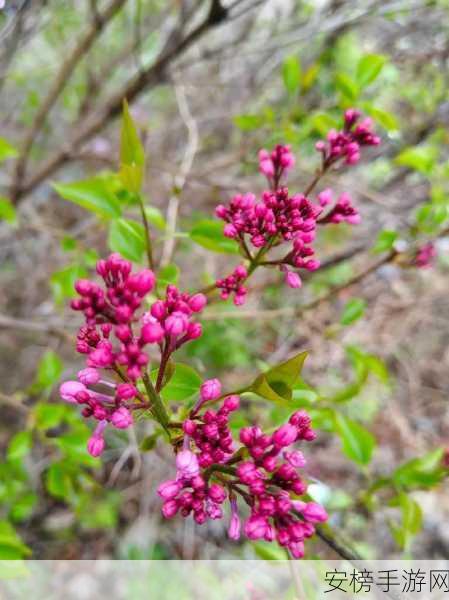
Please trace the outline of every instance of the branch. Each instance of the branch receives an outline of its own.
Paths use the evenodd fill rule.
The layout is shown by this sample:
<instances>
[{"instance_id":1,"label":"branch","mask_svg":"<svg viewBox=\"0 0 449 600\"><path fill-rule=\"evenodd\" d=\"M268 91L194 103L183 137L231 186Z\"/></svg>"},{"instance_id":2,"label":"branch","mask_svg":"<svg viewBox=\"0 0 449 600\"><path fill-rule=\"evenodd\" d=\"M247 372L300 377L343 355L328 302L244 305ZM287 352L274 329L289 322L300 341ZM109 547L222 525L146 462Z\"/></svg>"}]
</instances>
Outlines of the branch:
<instances>
[{"instance_id":1,"label":"branch","mask_svg":"<svg viewBox=\"0 0 449 600\"><path fill-rule=\"evenodd\" d=\"M22 144L20 156L16 164L11 195L11 201L16 202L20 196L20 182L25 176L28 159L36 138L43 126L49 113L68 82L76 67L80 61L89 50L106 25L115 15L127 0L112 0L102 13L95 13L95 17L91 22L88 28L77 44L67 61L63 63L54 81L40 107L34 119Z\"/></svg>"},{"instance_id":2,"label":"branch","mask_svg":"<svg viewBox=\"0 0 449 600\"><path fill-rule=\"evenodd\" d=\"M165 79L166 71L171 62L213 27L219 24L226 18L227 12L221 8L219 0L213 0L209 14L193 30L178 41L178 29L173 30L158 58L153 65L135 75L126 83L124 87L114 94L106 101L102 110L92 115L67 143L65 147L48 158L37 172L17 190L12 199L13 203L17 204L23 196L29 193L48 177L68 161L73 151L101 130L106 125L108 121L116 116L121 112L122 102L125 97L130 103L143 91L156 85Z\"/></svg>"}]
</instances>

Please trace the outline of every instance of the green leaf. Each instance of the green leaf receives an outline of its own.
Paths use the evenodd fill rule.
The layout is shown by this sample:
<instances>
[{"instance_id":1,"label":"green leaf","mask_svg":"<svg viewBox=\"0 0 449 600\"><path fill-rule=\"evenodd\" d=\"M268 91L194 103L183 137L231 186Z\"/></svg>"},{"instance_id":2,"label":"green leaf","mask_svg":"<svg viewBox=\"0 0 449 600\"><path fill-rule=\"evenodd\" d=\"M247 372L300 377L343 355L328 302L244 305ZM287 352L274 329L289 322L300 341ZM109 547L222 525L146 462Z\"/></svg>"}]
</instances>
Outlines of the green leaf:
<instances>
[{"instance_id":1,"label":"green leaf","mask_svg":"<svg viewBox=\"0 0 449 600\"><path fill-rule=\"evenodd\" d=\"M393 475L393 481L398 485L408 489L422 488L424 489L433 487L441 481L447 472L442 465L442 460L444 453L444 448L438 448L421 457L413 459L409 461L397 468Z\"/></svg>"},{"instance_id":2,"label":"green leaf","mask_svg":"<svg viewBox=\"0 0 449 600\"><path fill-rule=\"evenodd\" d=\"M31 551L23 542L11 524L7 521L0 521L0 560L5 560L21 558L30 555Z\"/></svg>"},{"instance_id":3,"label":"green leaf","mask_svg":"<svg viewBox=\"0 0 449 600\"><path fill-rule=\"evenodd\" d=\"M285 400L291 400L293 394L292 389L299 380L304 362L307 356L307 352L301 352L284 362L271 368L267 371L261 374L248 386L247 391L251 391L266 399L271 401L285 403Z\"/></svg>"},{"instance_id":4,"label":"green leaf","mask_svg":"<svg viewBox=\"0 0 449 600\"><path fill-rule=\"evenodd\" d=\"M158 286L162 289L166 287L167 285L172 284L176 284L179 278L180 270L176 264L170 263L164 267L159 270L157 278L157 282Z\"/></svg>"},{"instance_id":5,"label":"green leaf","mask_svg":"<svg viewBox=\"0 0 449 600\"><path fill-rule=\"evenodd\" d=\"M31 448L32 444L32 436L31 432L27 431L23 431L14 435L9 443L7 452L7 456L8 460L14 460L23 459L29 452Z\"/></svg>"},{"instance_id":6,"label":"green leaf","mask_svg":"<svg viewBox=\"0 0 449 600\"><path fill-rule=\"evenodd\" d=\"M17 220L17 216L16 211L14 207L11 203L6 197L0 196L0 220L4 220L11 224L15 224Z\"/></svg>"},{"instance_id":7,"label":"green leaf","mask_svg":"<svg viewBox=\"0 0 449 600\"><path fill-rule=\"evenodd\" d=\"M238 115L233 118L234 123L240 130L245 131L252 131L257 129L263 125L264 120L262 116L253 114L247 114L243 115Z\"/></svg>"},{"instance_id":8,"label":"green leaf","mask_svg":"<svg viewBox=\"0 0 449 600\"><path fill-rule=\"evenodd\" d=\"M17 157L19 153L18 152L16 148L12 145L5 139L4 138L0 138L0 162L7 160L7 159Z\"/></svg>"},{"instance_id":9,"label":"green leaf","mask_svg":"<svg viewBox=\"0 0 449 600\"><path fill-rule=\"evenodd\" d=\"M140 444L139 449L143 452L147 452L153 450L155 447L158 439L163 433L163 429L156 429L153 433L145 437Z\"/></svg>"},{"instance_id":10,"label":"green leaf","mask_svg":"<svg viewBox=\"0 0 449 600\"><path fill-rule=\"evenodd\" d=\"M397 119L395 115L389 112L373 107L371 107L369 111L370 115L386 130L392 132L398 131L399 125Z\"/></svg>"},{"instance_id":11,"label":"green leaf","mask_svg":"<svg viewBox=\"0 0 449 600\"><path fill-rule=\"evenodd\" d=\"M143 179L145 160L145 153L134 122L130 113L126 99L123 103L123 110L121 134L120 145L120 158L121 164L120 177L124 185L131 191L135 193L140 192Z\"/></svg>"},{"instance_id":12,"label":"green leaf","mask_svg":"<svg viewBox=\"0 0 449 600\"><path fill-rule=\"evenodd\" d=\"M362 57L357 65L356 76L357 83L362 87L365 87L372 83L379 75L386 62L386 57L374 54L369 54Z\"/></svg>"},{"instance_id":13,"label":"green leaf","mask_svg":"<svg viewBox=\"0 0 449 600\"><path fill-rule=\"evenodd\" d=\"M354 298L349 300L345 306L339 322L343 325L349 325L353 323L362 317L364 313L367 304L365 300L358 298Z\"/></svg>"},{"instance_id":14,"label":"green leaf","mask_svg":"<svg viewBox=\"0 0 449 600\"><path fill-rule=\"evenodd\" d=\"M67 471L63 467L62 463L53 463L46 472L45 482L47 491L54 497L68 501L71 497L73 493L73 488L71 478Z\"/></svg>"},{"instance_id":15,"label":"green leaf","mask_svg":"<svg viewBox=\"0 0 449 600\"><path fill-rule=\"evenodd\" d=\"M111 250L119 253L126 259L136 262L141 262L145 249L145 236L143 226L137 222L121 218L111 221L108 239L108 244Z\"/></svg>"},{"instance_id":16,"label":"green leaf","mask_svg":"<svg viewBox=\"0 0 449 600\"><path fill-rule=\"evenodd\" d=\"M164 401L184 401L190 399L198 393L202 380L199 374L190 366L182 363L176 363L173 375L160 393Z\"/></svg>"},{"instance_id":17,"label":"green leaf","mask_svg":"<svg viewBox=\"0 0 449 600\"><path fill-rule=\"evenodd\" d=\"M64 184L59 184L53 183L53 187L60 196L64 199L72 202L102 217L109 218L115 218L120 216L121 210L117 199L106 177L100 176L80 181Z\"/></svg>"},{"instance_id":18,"label":"green leaf","mask_svg":"<svg viewBox=\"0 0 449 600\"><path fill-rule=\"evenodd\" d=\"M212 220L202 220L193 227L190 233L190 238L196 243L210 250L221 253L238 254L239 250L238 244L233 240L225 237L223 233L223 224Z\"/></svg>"},{"instance_id":19,"label":"green leaf","mask_svg":"<svg viewBox=\"0 0 449 600\"><path fill-rule=\"evenodd\" d=\"M435 147L428 145L423 145L421 146L409 147L404 150L395 158L395 162L399 165L404 166L417 171L426 175L430 174L435 164L438 155L438 151Z\"/></svg>"},{"instance_id":20,"label":"green leaf","mask_svg":"<svg viewBox=\"0 0 449 600\"><path fill-rule=\"evenodd\" d=\"M58 426L67 414L69 407L62 404L56 404L44 402L39 402L34 409L34 415L36 422L36 427L40 430L47 430Z\"/></svg>"},{"instance_id":21,"label":"green leaf","mask_svg":"<svg viewBox=\"0 0 449 600\"><path fill-rule=\"evenodd\" d=\"M87 276L87 272L85 268L79 265L75 264L55 272L51 275L50 282L56 304L61 304L66 301L67 298L71 298L76 296L76 292L74 288L75 282L79 279Z\"/></svg>"},{"instance_id":22,"label":"green leaf","mask_svg":"<svg viewBox=\"0 0 449 600\"><path fill-rule=\"evenodd\" d=\"M36 377L36 383L38 388L42 390L50 388L60 379L63 369L63 363L56 353L50 350L44 354L39 364Z\"/></svg>"},{"instance_id":23,"label":"green leaf","mask_svg":"<svg viewBox=\"0 0 449 600\"><path fill-rule=\"evenodd\" d=\"M379 234L375 244L372 250L375 253L379 253L388 252L392 250L394 246L394 244L397 239L398 235L396 231L390 230L382 230Z\"/></svg>"},{"instance_id":24,"label":"green leaf","mask_svg":"<svg viewBox=\"0 0 449 600\"><path fill-rule=\"evenodd\" d=\"M352 80L350 76L345 73L341 72L336 74L335 79L335 84L338 90L348 99L352 101L358 97L359 93L359 89L356 83Z\"/></svg>"},{"instance_id":25,"label":"green leaf","mask_svg":"<svg viewBox=\"0 0 449 600\"><path fill-rule=\"evenodd\" d=\"M330 129L334 129L338 127L338 121L331 116L327 113L315 113L311 118L311 124L314 130L318 132L322 136L326 135Z\"/></svg>"},{"instance_id":26,"label":"green leaf","mask_svg":"<svg viewBox=\"0 0 449 600\"><path fill-rule=\"evenodd\" d=\"M370 462L375 445L375 438L371 433L359 424L351 419L340 414L335 414L335 429L341 440L343 451L347 457L361 465L366 465Z\"/></svg>"},{"instance_id":27,"label":"green leaf","mask_svg":"<svg viewBox=\"0 0 449 600\"><path fill-rule=\"evenodd\" d=\"M301 67L299 58L293 55L286 58L285 59L282 66L282 76L285 88L289 94L293 95L299 88L301 81Z\"/></svg>"},{"instance_id":28,"label":"green leaf","mask_svg":"<svg viewBox=\"0 0 449 600\"><path fill-rule=\"evenodd\" d=\"M162 231L166 229L166 222L160 210L155 207L151 206L145 206L144 210L148 221L158 229Z\"/></svg>"},{"instance_id":29,"label":"green leaf","mask_svg":"<svg viewBox=\"0 0 449 600\"><path fill-rule=\"evenodd\" d=\"M278 545L259 540L253 544L254 551L258 557L264 560L281 560L285 561L288 556L285 549Z\"/></svg>"},{"instance_id":30,"label":"green leaf","mask_svg":"<svg viewBox=\"0 0 449 600\"><path fill-rule=\"evenodd\" d=\"M23 521L29 518L32 513L34 508L38 501L38 496L31 492L15 500L14 504L10 511L10 515L11 519L17 522Z\"/></svg>"},{"instance_id":31,"label":"green leaf","mask_svg":"<svg viewBox=\"0 0 449 600\"><path fill-rule=\"evenodd\" d=\"M402 521L400 526L390 523L391 530L397 544L405 550L409 549L412 539L420 532L422 525L422 512L418 503L407 494L401 491L397 496L390 501L390 505L397 506L401 509L401 513Z\"/></svg>"}]
</instances>

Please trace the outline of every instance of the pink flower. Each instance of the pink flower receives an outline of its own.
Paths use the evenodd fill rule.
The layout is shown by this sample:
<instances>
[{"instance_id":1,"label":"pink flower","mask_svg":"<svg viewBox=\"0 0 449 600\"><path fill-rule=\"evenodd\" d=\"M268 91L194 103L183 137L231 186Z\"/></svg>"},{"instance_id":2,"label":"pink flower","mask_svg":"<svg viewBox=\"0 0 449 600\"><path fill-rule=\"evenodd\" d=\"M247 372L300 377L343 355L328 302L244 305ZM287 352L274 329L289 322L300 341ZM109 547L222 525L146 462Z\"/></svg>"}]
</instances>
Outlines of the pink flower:
<instances>
[{"instance_id":1,"label":"pink flower","mask_svg":"<svg viewBox=\"0 0 449 600\"><path fill-rule=\"evenodd\" d=\"M194 312L200 312L203 310L207 303L207 299L205 295L201 293L199 293L194 295L190 298L188 303L190 308Z\"/></svg>"},{"instance_id":2,"label":"pink flower","mask_svg":"<svg viewBox=\"0 0 449 600\"><path fill-rule=\"evenodd\" d=\"M88 441L87 447L88 451L91 456L96 457L100 456L104 450L105 444L103 437L91 436Z\"/></svg>"},{"instance_id":3,"label":"pink flower","mask_svg":"<svg viewBox=\"0 0 449 600\"><path fill-rule=\"evenodd\" d=\"M188 325L188 319L186 315L182 312L176 311L169 316L165 321L165 330L169 335L174 336L178 336L187 331Z\"/></svg>"},{"instance_id":4,"label":"pink flower","mask_svg":"<svg viewBox=\"0 0 449 600\"><path fill-rule=\"evenodd\" d=\"M252 515L247 521L244 528L245 534L248 538L252 540L263 539L267 534L269 529L269 525L267 519L263 517L256 515Z\"/></svg>"},{"instance_id":5,"label":"pink flower","mask_svg":"<svg viewBox=\"0 0 449 600\"><path fill-rule=\"evenodd\" d=\"M181 482L176 480L167 480L159 485L157 492L161 498L165 500L169 500L175 498L178 494L182 488Z\"/></svg>"},{"instance_id":6,"label":"pink flower","mask_svg":"<svg viewBox=\"0 0 449 600\"><path fill-rule=\"evenodd\" d=\"M240 538L241 530L241 524L238 512L237 502L234 498L230 500L231 508L231 517L229 526L228 531L228 535L230 539L237 540Z\"/></svg>"},{"instance_id":7,"label":"pink flower","mask_svg":"<svg viewBox=\"0 0 449 600\"><path fill-rule=\"evenodd\" d=\"M133 419L132 415L128 409L124 407L121 407L112 413L111 422L113 426L119 429L125 429L133 424Z\"/></svg>"},{"instance_id":8,"label":"pink flower","mask_svg":"<svg viewBox=\"0 0 449 600\"><path fill-rule=\"evenodd\" d=\"M118 385L116 390L117 396L119 399L124 400L129 400L136 397L138 392L135 386L131 384L123 383Z\"/></svg>"},{"instance_id":9,"label":"pink flower","mask_svg":"<svg viewBox=\"0 0 449 600\"><path fill-rule=\"evenodd\" d=\"M309 502L301 511L303 515L306 520L312 523L322 522L327 521L328 517L327 513L323 507L318 504L313 502Z\"/></svg>"},{"instance_id":10,"label":"pink flower","mask_svg":"<svg viewBox=\"0 0 449 600\"><path fill-rule=\"evenodd\" d=\"M158 321L154 322L148 323L143 326L141 332L141 339L143 343L158 343L162 341L166 333Z\"/></svg>"},{"instance_id":11,"label":"pink flower","mask_svg":"<svg viewBox=\"0 0 449 600\"><path fill-rule=\"evenodd\" d=\"M62 399L67 402L75 404L77 403L76 396L79 392L83 392L87 390L83 383L76 381L68 381L63 383L60 387L59 391Z\"/></svg>"},{"instance_id":12,"label":"pink flower","mask_svg":"<svg viewBox=\"0 0 449 600\"><path fill-rule=\"evenodd\" d=\"M78 376L79 381L85 385L95 385L100 379L100 374L97 369L93 368L86 368L79 371Z\"/></svg>"},{"instance_id":13,"label":"pink flower","mask_svg":"<svg viewBox=\"0 0 449 600\"><path fill-rule=\"evenodd\" d=\"M296 427L288 423L283 425L274 432L272 437L274 442L277 446L284 447L291 445L296 440L298 433Z\"/></svg>"},{"instance_id":14,"label":"pink flower","mask_svg":"<svg viewBox=\"0 0 449 600\"><path fill-rule=\"evenodd\" d=\"M179 473L181 477L187 478L191 478L199 474L199 468L198 461L195 455L189 450L182 450L177 454L176 459L176 465Z\"/></svg>"},{"instance_id":15,"label":"pink flower","mask_svg":"<svg viewBox=\"0 0 449 600\"><path fill-rule=\"evenodd\" d=\"M206 380L201 386L200 391L201 400L204 402L214 400L220 396L222 388L220 381L217 379Z\"/></svg>"},{"instance_id":16,"label":"pink flower","mask_svg":"<svg viewBox=\"0 0 449 600\"><path fill-rule=\"evenodd\" d=\"M287 270L285 274L285 279L286 283L290 288L297 289L301 287L302 283L300 276L297 273L290 271Z\"/></svg>"}]
</instances>

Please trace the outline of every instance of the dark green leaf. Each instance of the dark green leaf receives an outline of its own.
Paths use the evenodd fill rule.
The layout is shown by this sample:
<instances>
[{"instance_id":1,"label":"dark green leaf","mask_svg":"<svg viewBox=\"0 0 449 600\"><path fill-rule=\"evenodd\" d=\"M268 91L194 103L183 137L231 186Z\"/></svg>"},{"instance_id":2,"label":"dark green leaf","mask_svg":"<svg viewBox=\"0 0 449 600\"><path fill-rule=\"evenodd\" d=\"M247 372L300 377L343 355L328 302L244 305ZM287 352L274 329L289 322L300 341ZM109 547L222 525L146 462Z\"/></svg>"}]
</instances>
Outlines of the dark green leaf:
<instances>
[{"instance_id":1,"label":"dark green leaf","mask_svg":"<svg viewBox=\"0 0 449 600\"><path fill-rule=\"evenodd\" d=\"M202 380L199 374L191 367L182 363L176 363L173 375L163 389L161 395L164 401L183 401L188 400L198 393Z\"/></svg>"}]
</instances>

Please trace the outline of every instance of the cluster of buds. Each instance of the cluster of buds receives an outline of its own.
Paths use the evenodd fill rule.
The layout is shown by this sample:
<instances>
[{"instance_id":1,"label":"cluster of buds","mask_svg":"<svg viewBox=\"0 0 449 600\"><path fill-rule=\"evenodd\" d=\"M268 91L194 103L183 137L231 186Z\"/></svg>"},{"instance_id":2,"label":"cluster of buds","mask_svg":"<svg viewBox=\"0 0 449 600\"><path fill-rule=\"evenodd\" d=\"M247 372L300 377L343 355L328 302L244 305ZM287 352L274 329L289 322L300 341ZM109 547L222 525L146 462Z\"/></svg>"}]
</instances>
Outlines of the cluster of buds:
<instances>
[{"instance_id":1,"label":"cluster of buds","mask_svg":"<svg viewBox=\"0 0 449 600\"><path fill-rule=\"evenodd\" d=\"M435 246L432 242L428 242L419 248L416 253L413 259L413 263L415 267L422 268L427 268L431 266L434 262L437 255Z\"/></svg>"},{"instance_id":2,"label":"cluster of buds","mask_svg":"<svg viewBox=\"0 0 449 600\"><path fill-rule=\"evenodd\" d=\"M316 148L322 155L322 164L325 169L343 159L347 165L354 165L359 161L361 148L365 146L376 146L380 144L380 138L373 132L373 121L369 118L365 118L360 121L361 113L354 109L348 109L344 115L344 127L341 131L332 130L328 133L326 141L322 140L316 143Z\"/></svg>"},{"instance_id":3,"label":"cluster of buds","mask_svg":"<svg viewBox=\"0 0 449 600\"><path fill-rule=\"evenodd\" d=\"M231 294L234 294L234 303L236 306L240 306L244 304L246 298L247 290L243 283L248 276L247 269L242 265L238 265L230 275L223 279L218 279L215 284L217 288L221 290L220 295L221 299L227 300Z\"/></svg>"},{"instance_id":4,"label":"cluster of buds","mask_svg":"<svg viewBox=\"0 0 449 600\"><path fill-rule=\"evenodd\" d=\"M276 188L284 173L286 173L295 166L295 158L291 151L290 146L278 145L270 152L265 149L259 150L259 169L262 174L265 175L268 181L273 188Z\"/></svg>"},{"instance_id":5,"label":"cluster of buds","mask_svg":"<svg viewBox=\"0 0 449 600\"><path fill-rule=\"evenodd\" d=\"M85 317L85 323L78 332L76 348L79 353L86 355L87 368L80 372L78 381L68 381L61 386L61 396L67 401L83 405L82 416L95 418L100 423L88 445L90 453L98 457L104 447L103 432L107 423L122 429L132 424L132 411L145 408L145 398L140 398L135 383L145 374L149 361L147 345L155 345L163 356L166 364L172 353L185 343L201 336L201 324L193 320L194 315L202 311L208 301L202 293L191 295L182 293L173 285L167 286L165 299L154 301L147 312L139 311L147 295L154 289L156 281L153 272L147 268L132 274L132 264L117 254L113 254L106 260L100 260L97 264L97 272L104 280L105 288L92 281L83 279L76 282L75 288L80 297L71 302L73 310L82 311ZM99 369L105 369L121 378L124 382L118 385L100 379ZM113 396L90 390L85 386L99 383L115 391Z\"/></svg>"},{"instance_id":6,"label":"cluster of buds","mask_svg":"<svg viewBox=\"0 0 449 600\"><path fill-rule=\"evenodd\" d=\"M357 210L353 205L351 198L345 191L339 197L333 207L329 210L327 214L321 217L318 222L320 224L325 224L329 223L338 224L344 222L355 226L361 222L361 217ZM322 208L332 203L332 190L326 189L318 195L318 199Z\"/></svg>"},{"instance_id":7,"label":"cluster of buds","mask_svg":"<svg viewBox=\"0 0 449 600\"><path fill-rule=\"evenodd\" d=\"M259 169L267 178L271 189L262 193L260 202L253 193L239 194L233 197L227 206L221 204L216 207L216 216L225 222L223 233L226 237L236 240L254 270L254 264L258 266L271 248L275 248L286 243L291 243L291 248L282 258L262 263L279 267L285 274L285 281L290 287L297 288L301 285L300 275L287 268L314 270L321 265L317 259L311 258L314 254L313 243L318 225L347 222L352 225L360 223L360 216L347 193L343 193L324 216L324 208L332 203L332 190L325 190L318 194L316 203L307 197L313 189L320 175L342 159L348 164L354 164L359 160L361 147L380 144L380 138L374 134L371 119L360 120L360 113L352 108L345 112L343 129L339 132L331 131L326 142L318 142L317 147L323 157L321 169L314 182L310 185L306 194L290 194L288 188L281 184L282 176L295 165L295 161L289 146L277 145L273 151L261 150L259 154ZM218 280L216 284L222 291L222 298L226 299L239 286L243 287L245 276L237 278L235 272L226 278ZM246 289L244 294L236 294L236 304L242 304L246 296ZM258 250L254 257L249 249L250 245Z\"/></svg>"},{"instance_id":8,"label":"cluster of buds","mask_svg":"<svg viewBox=\"0 0 449 600\"><path fill-rule=\"evenodd\" d=\"M116 254L112 254L107 260L100 260L97 265L97 271L104 279L106 291L94 282L87 280L76 281L75 288L81 298L73 300L71 304L73 309L83 311L86 319L86 325L80 328L77 338L77 351L87 355L87 366L97 368L112 368L117 365L123 366L129 379L136 382L148 364L149 358L144 349L147 344L165 344L166 352L171 353L186 342L197 338L202 334L201 324L191 320L194 313L201 312L207 301L205 296L199 293L192 296L180 292L173 284L167 287L165 300L157 300L151 306L150 310L137 318L136 312L141 306L144 298L155 287L155 277L152 271L145 269L135 274L131 274L132 264ZM119 342L115 345L111 340L112 331Z\"/></svg>"},{"instance_id":9,"label":"cluster of buds","mask_svg":"<svg viewBox=\"0 0 449 600\"><path fill-rule=\"evenodd\" d=\"M196 456L189 450L183 450L178 453L176 458L177 474L175 479L163 482L158 488L158 494L164 501L162 513L165 518L172 518L179 512L185 517L192 514L196 523L203 524L208 518L213 519L222 518L223 512L221 507L227 496L225 489L216 483L209 484L200 473L200 468Z\"/></svg>"},{"instance_id":10,"label":"cluster of buds","mask_svg":"<svg viewBox=\"0 0 449 600\"><path fill-rule=\"evenodd\" d=\"M314 534L314 524L327 519L326 511L316 503L299 501L297 497L306 494L307 486L297 470L305 466L304 455L290 446L301 441L312 441L315 437L309 416L301 411L294 413L287 422L270 434L266 434L257 426L241 428L239 435L240 447L233 438L228 423L229 414L239 408L239 397L235 395L225 396L219 409L214 411L209 408L199 416L200 409L206 402L212 402L221 398L221 384L217 379L205 381L201 389L199 401L183 424L184 437L183 448L177 455L177 474L176 479L163 482L157 491L164 501L162 509L163 516L169 519L179 512L185 517L192 513L196 522L201 524L208 518L217 519L223 516L222 504L228 497L230 505L230 520L228 534L233 539L239 539L242 530L239 512L238 496L249 508L249 514L243 528L245 534L250 540L262 539L277 542L288 549L293 557L300 558L304 553L304 540ZM219 483L211 481L218 478Z\"/></svg>"},{"instance_id":11,"label":"cluster of buds","mask_svg":"<svg viewBox=\"0 0 449 600\"><path fill-rule=\"evenodd\" d=\"M108 423L118 429L125 429L133 424L132 411L140 406L134 402L138 395L138 390L132 383L115 384L106 380L102 380L100 372L94 368L88 367L78 372L78 380L64 382L60 387L60 395L65 402L82 406L82 415L86 418L92 417L99 422L88 442L88 450L91 455L97 457L103 452L105 445L103 434ZM105 394L88 388L97 384L101 385L110 392Z\"/></svg>"}]
</instances>

